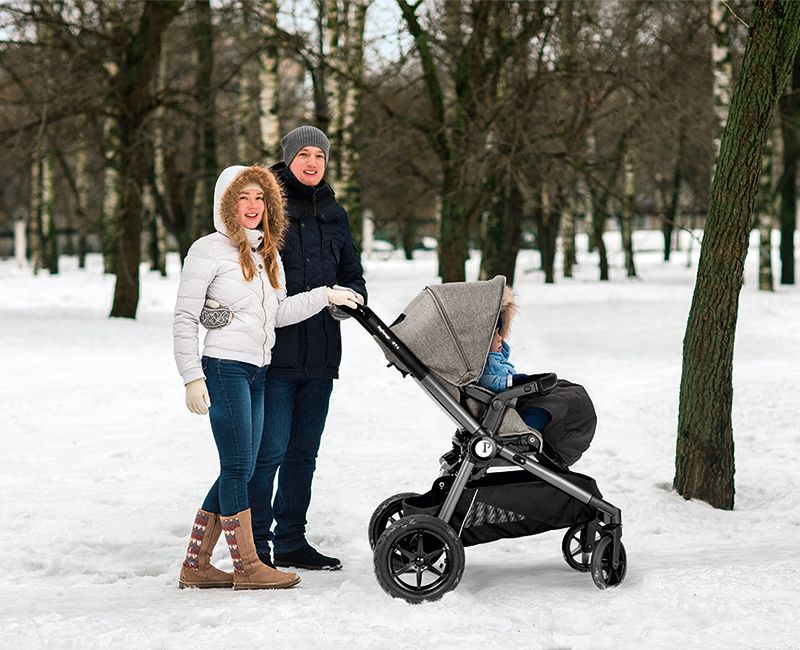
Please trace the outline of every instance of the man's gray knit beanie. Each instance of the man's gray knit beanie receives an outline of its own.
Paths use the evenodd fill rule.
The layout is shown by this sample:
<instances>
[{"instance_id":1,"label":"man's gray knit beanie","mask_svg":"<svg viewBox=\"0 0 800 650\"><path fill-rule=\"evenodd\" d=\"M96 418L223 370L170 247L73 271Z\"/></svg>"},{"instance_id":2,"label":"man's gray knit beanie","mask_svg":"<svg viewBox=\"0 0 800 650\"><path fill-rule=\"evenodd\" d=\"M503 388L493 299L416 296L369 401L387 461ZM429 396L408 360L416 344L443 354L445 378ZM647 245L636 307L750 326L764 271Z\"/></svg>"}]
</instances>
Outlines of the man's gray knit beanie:
<instances>
[{"instance_id":1,"label":"man's gray knit beanie","mask_svg":"<svg viewBox=\"0 0 800 650\"><path fill-rule=\"evenodd\" d=\"M324 132L317 128L309 125L304 125L294 129L288 133L281 139L284 161L287 166L290 165L297 154L303 147L312 146L320 148L324 152L326 165L329 157L330 142Z\"/></svg>"}]
</instances>

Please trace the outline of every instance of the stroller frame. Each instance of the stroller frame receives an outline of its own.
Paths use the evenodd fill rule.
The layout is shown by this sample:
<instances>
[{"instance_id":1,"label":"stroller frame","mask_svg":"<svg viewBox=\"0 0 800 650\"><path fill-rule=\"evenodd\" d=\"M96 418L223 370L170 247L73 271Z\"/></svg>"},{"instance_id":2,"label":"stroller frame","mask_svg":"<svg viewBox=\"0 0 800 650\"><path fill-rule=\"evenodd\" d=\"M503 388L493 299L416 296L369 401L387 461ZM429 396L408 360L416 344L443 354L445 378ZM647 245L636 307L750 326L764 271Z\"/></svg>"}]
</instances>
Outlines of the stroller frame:
<instances>
[{"instance_id":1,"label":"stroller frame","mask_svg":"<svg viewBox=\"0 0 800 650\"><path fill-rule=\"evenodd\" d=\"M556 383L555 375L539 375L528 382L497 394L474 385L461 387L462 395L478 401L487 406L483 422L479 422L468 409L451 395L437 378L369 307L360 304L355 308L341 307L398 359L408 371L395 366L404 375L409 374L458 427L453 442L453 450L442 456L442 476L454 476L436 518L445 524L449 523L469 481L483 475L489 467L514 466L538 478L584 504L596 513L596 518L580 532L581 551L585 559L605 538L603 575L595 576L594 557L591 566L594 581L600 589L619 584L624 578L626 558L621 541L622 521L620 509L568 480L557 471L546 466L551 463L543 453L543 440L541 434L532 428L527 435L497 436L497 430L506 410L515 406L519 397L536 393L546 394ZM390 594L414 602L439 598L445 591L455 588L461 578L459 573L454 584L442 592L415 598L410 594L393 592L378 576L382 587ZM578 571L589 571L589 564L578 566L567 557L567 536L563 548L568 563ZM444 489L447 482L439 481L439 488ZM431 515L415 515L419 517L433 518Z\"/></svg>"}]
</instances>

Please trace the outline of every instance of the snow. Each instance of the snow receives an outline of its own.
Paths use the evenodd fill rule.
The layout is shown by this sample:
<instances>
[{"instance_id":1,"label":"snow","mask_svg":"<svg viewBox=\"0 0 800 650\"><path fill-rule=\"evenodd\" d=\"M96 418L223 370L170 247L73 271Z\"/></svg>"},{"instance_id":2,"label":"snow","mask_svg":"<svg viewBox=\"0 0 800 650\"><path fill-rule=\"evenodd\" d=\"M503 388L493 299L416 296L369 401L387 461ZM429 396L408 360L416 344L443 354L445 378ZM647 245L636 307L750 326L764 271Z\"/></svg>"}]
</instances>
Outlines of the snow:
<instances>
[{"instance_id":1,"label":"snow","mask_svg":"<svg viewBox=\"0 0 800 650\"><path fill-rule=\"evenodd\" d=\"M388 368L379 348L353 320L344 324L345 360L335 390L316 475L309 530L310 542L344 560L339 572L301 572L302 584L288 591L177 590L177 578L195 511L218 470L208 421L185 411L181 382L172 359L171 320L177 284L177 260L172 258L169 278L144 271L138 320L107 319L114 283L94 257L84 272L68 257L56 278L15 268L12 261L0 261L0 330L4 346L0 379L0 515L5 525L0 528L0 648L189 648L226 641L272 647L382 647L673 648L800 648L800 626L795 618L800 563L794 554L800 541L800 402L796 397L800 359L796 323L800 322L800 288L779 286L773 294L757 291L755 241L748 256L736 339L733 422L736 445L736 509L730 513L685 500L672 490L682 340L695 274L681 251L667 264L660 260L658 233L636 233L638 279L628 280L612 234L612 280L598 284L595 257L581 249L576 277L545 286L533 251L521 252L516 287L521 307L512 335L512 357L521 371L552 371L585 385L594 399L600 421L594 444L574 468L595 478L605 498L622 509L629 573L620 588L599 591L588 574L573 572L560 557L561 531L466 549L467 566L460 586L437 602L415 606L387 597L376 582L365 528L374 507L392 493L426 490L438 473L438 456L449 448L453 425L413 381ZM389 323L424 285L435 282L435 253L421 251L412 263L396 257L366 261L371 307ZM218 543L215 563L231 568L223 542ZM469 278L476 278L478 257L468 263Z\"/></svg>"}]
</instances>

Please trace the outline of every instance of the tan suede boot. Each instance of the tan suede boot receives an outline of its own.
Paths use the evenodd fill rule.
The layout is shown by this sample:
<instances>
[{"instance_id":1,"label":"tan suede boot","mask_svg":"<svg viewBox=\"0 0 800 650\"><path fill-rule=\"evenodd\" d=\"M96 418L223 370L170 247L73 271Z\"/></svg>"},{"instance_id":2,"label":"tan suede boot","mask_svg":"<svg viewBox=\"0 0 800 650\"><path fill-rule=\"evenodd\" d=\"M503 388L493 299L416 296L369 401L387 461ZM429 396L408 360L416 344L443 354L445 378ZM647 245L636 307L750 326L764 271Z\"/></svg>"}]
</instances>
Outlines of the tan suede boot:
<instances>
[{"instance_id":1,"label":"tan suede boot","mask_svg":"<svg viewBox=\"0 0 800 650\"><path fill-rule=\"evenodd\" d=\"M199 509L197 513L193 527L187 553L180 572L179 583L179 588L229 588L233 586L234 580L233 574L222 571L214 567L210 561L213 550L220 535L222 528L219 515Z\"/></svg>"},{"instance_id":2,"label":"tan suede boot","mask_svg":"<svg viewBox=\"0 0 800 650\"><path fill-rule=\"evenodd\" d=\"M229 517L221 517L221 523L234 565L234 589L279 589L291 587L300 582L300 578L294 573L282 572L263 564L258 558L253 538L250 508Z\"/></svg>"}]
</instances>

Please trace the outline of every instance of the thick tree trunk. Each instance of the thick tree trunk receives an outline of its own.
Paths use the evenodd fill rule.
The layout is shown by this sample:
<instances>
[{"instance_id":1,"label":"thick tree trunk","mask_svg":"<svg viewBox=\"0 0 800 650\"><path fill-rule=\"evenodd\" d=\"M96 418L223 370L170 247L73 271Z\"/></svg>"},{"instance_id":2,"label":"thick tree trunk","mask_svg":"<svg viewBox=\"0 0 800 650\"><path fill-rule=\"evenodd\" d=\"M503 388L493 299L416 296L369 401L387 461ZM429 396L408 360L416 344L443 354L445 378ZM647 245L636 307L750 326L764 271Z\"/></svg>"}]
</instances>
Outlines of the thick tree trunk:
<instances>
[{"instance_id":1,"label":"thick tree trunk","mask_svg":"<svg viewBox=\"0 0 800 650\"><path fill-rule=\"evenodd\" d=\"M157 3L145 3L137 31L129 44L120 68L124 73L117 76L118 87L115 95L119 135L118 165L119 181L119 234L117 250L115 292L110 316L114 317L135 318L139 299L139 266L141 259L141 239L143 224L142 192L148 167L146 157L146 141L144 129L150 86L158 64L163 31L178 12L182 1L165 1Z\"/></svg>"},{"instance_id":2,"label":"thick tree trunk","mask_svg":"<svg viewBox=\"0 0 800 650\"><path fill-rule=\"evenodd\" d=\"M776 1L757 2L739 78L733 96L714 177L695 288L684 340L674 487L686 499L699 498L718 508L732 509L734 504L734 449L731 418L734 335L752 212L758 185L763 148L769 129L771 112L788 76L800 39L800 2Z\"/></svg>"},{"instance_id":3,"label":"thick tree trunk","mask_svg":"<svg viewBox=\"0 0 800 650\"><path fill-rule=\"evenodd\" d=\"M783 286L795 284L795 255L794 238L796 227L796 188L798 165L800 161L800 55L796 55L790 83L787 91L780 99L780 116L783 147L783 173L778 190L780 197L779 219L780 223L780 255L781 267L780 282Z\"/></svg>"},{"instance_id":4,"label":"thick tree trunk","mask_svg":"<svg viewBox=\"0 0 800 650\"><path fill-rule=\"evenodd\" d=\"M485 216L485 225L481 250L480 279L487 280L499 275L505 275L508 285L513 285L514 281L516 263L521 235L521 208L522 198L519 194L517 186L512 180L510 174L506 173L499 178L495 176L491 192L492 200Z\"/></svg>"},{"instance_id":5,"label":"thick tree trunk","mask_svg":"<svg viewBox=\"0 0 800 650\"><path fill-rule=\"evenodd\" d=\"M438 250L439 272L442 282L458 282L465 281L465 263L468 258L468 221L465 208L461 199L450 194L452 185L445 183L442 188L442 204L440 216Z\"/></svg>"}]
</instances>

